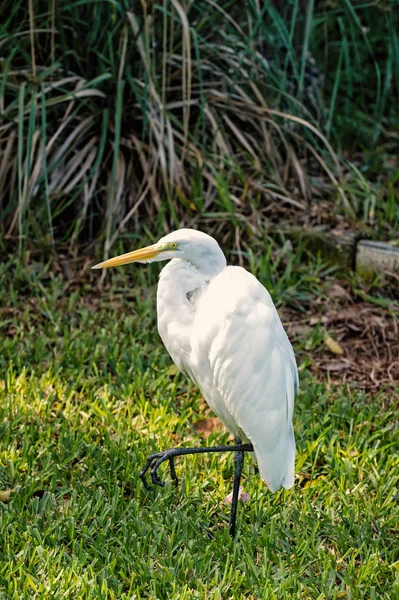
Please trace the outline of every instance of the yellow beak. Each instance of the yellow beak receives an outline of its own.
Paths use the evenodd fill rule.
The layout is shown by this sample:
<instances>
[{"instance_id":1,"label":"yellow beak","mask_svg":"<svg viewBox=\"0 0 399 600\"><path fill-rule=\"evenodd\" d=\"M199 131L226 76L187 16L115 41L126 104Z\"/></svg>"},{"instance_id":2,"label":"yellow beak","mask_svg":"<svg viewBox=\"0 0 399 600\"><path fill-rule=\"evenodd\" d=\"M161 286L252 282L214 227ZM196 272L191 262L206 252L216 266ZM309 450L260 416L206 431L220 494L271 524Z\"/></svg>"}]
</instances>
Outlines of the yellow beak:
<instances>
[{"instance_id":1,"label":"yellow beak","mask_svg":"<svg viewBox=\"0 0 399 600\"><path fill-rule=\"evenodd\" d=\"M164 251L155 244L147 247L124 254L110 259L100 263L92 267L92 269L96 269L113 267L128 264L133 262L137 262L144 261L155 258L158 254Z\"/></svg>"}]
</instances>

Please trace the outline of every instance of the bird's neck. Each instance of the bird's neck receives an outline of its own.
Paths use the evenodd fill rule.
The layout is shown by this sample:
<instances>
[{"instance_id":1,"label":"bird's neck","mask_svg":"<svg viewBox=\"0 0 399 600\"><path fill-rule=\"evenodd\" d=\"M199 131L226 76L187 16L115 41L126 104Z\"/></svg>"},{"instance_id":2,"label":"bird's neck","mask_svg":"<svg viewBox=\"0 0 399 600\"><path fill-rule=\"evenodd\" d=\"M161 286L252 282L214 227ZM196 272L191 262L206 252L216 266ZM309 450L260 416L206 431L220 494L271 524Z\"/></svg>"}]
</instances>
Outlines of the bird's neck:
<instances>
[{"instance_id":1,"label":"bird's neck","mask_svg":"<svg viewBox=\"0 0 399 600\"><path fill-rule=\"evenodd\" d=\"M174 259L165 266L161 272L158 286L157 301L158 331L171 357L181 370L185 370L184 356L189 356L191 349L191 340L190 331L195 315L195 305L192 301L190 293L206 285L209 275L201 273L195 266L188 262L178 259Z\"/></svg>"},{"instance_id":2,"label":"bird's neck","mask_svg":"<svg viewBox=\"0 0 399 600\"><path fill-rule=\"evenodd\" d=\"M171 311L175 311L178 306L180 310L186 306L191 312L190 304L187 305L187 294L192 291L206 284L212 278L211 274L202 272L194 265L187 261L179 259L173 259L161 271L158 287L158 306L161 302L164 307L169 307Z\"/></svg>"},{"instance_id":3,"label":"bird's neck","mask_svg":"<svg viewBox=\"0 0 399 600\"><path fill-rule=\"evenodd\" d=\"M182 261L198 272L198 277L202 277L208 281L220 273L226 266L226 259L220 248L218 252L206 253L203 255L198 255L190 261Z\"/></svg>"}]
</instances>

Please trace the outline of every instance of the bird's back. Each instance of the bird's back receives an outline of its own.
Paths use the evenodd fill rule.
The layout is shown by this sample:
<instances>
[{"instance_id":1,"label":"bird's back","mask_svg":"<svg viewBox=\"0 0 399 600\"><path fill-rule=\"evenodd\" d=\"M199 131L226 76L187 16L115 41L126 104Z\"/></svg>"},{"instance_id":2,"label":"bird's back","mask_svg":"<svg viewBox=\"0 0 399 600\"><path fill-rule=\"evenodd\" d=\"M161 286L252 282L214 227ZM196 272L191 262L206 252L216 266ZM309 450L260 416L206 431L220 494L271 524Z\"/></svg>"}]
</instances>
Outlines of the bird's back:
<instances>
[{"instance_id":1,"label":"bird's back","mask_svg":"<svg viewBox=\"0 0 399 600\"><path fill-rule=\"evenodd\" d=\"M232 432L244 441L250 441L253 445L261 476L273 492L282 485L287 488L293 486L294 478L295 444L292 423L295 390L298 384L297 368L293 351L270 295L253 275L239 267L227 267L212 280L195 303L195 313L190 331L190 353L187 357L187 365L209 404Z\"/></svg>"}]
</instances>

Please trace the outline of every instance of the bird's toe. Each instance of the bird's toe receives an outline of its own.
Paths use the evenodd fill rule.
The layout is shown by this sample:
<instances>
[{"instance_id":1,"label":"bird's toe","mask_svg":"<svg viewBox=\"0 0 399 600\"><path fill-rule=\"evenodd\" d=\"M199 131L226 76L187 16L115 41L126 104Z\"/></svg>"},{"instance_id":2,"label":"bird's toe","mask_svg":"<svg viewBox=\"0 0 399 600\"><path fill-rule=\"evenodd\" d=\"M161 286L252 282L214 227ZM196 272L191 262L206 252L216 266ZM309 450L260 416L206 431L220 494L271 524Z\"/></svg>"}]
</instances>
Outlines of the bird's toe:
<instances>
[{"instance_id":1,"label":"bird's toe","mask_svg":"<svg viewBox=\"0 0 399 600\"><path fill-rule=\"evenodd\" d=\"M163 487L165 486L165 482L162 481L158 476L156 470L152 469L151 472L151 476L152 482L156 485Z\"/></svg>"},{"instance_id":2,"label":"bird's toe","mask_svg":"<svg viewBox=\"0 0 399 600\"><path fill-rule=\"evenodd\" d=\"M243 486L240 486L239 490L238 499L242 501L242 503L244 503L250 500L250 495L244 492ZM228 504L232 504L233 498L233 491L225 497L225 502Z\"/></svg>"}]
</instances>

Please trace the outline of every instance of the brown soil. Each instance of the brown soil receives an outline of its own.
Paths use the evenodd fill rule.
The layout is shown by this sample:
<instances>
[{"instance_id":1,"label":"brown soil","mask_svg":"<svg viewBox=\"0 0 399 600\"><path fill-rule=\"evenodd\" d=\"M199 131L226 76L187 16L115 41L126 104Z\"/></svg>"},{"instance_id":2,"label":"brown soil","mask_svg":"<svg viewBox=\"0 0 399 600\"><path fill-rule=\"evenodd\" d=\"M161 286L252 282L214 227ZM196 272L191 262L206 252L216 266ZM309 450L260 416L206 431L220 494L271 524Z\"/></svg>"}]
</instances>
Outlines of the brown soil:
<instances>
[{"instance_id":1,"label":"brown soil","mask_svg":"<svg viewBox=\"0 0 399 600\"><path fill-rule=\"evenodd\" d=\"M387 400L399 399L399 338L398 315L372 302L355 300L344 284L334 282L327 289L327 298L317 299L309 312L305 316L291 309L284 309L282 317L291 341L305 347L314 327L321 327L324 334L324 341L310 351L304 349L297 352L299 361L308 356L312 373L321 379L327 378L333 383L350 383L370 394L375 395L380 392L385 392Z\"/></svg>"}]
</instances>

